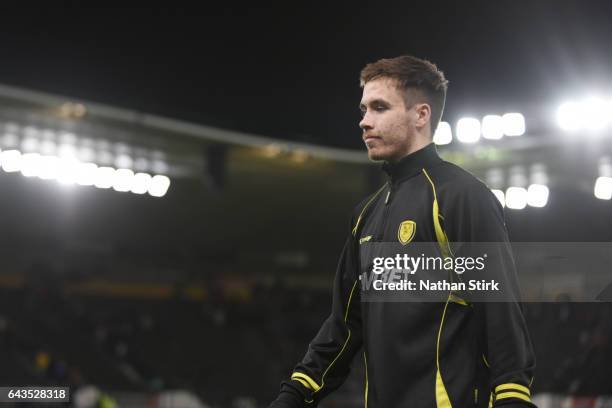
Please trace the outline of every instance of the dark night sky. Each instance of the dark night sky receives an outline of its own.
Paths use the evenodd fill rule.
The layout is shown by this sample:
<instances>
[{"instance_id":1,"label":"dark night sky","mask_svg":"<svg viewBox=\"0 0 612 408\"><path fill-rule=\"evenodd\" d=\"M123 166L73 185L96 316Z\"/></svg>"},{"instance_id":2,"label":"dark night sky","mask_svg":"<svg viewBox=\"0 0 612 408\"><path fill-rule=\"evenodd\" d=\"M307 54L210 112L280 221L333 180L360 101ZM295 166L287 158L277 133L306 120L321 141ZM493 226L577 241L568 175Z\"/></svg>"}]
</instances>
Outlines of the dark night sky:
<instances>
[{"instance_id":1,"label":"dark night sky","mask_svg":"<svg viewBox=\"0 0 612 408\"><path fill-rule=\"evenodd\" d=\"M360 98L357 76L363 64L380 58L408 53L433 60L444 70L450 80L446 119L472 110L519 108L529 102L547 101L572 89L612 84L612 40L611 7L602 2L531 1L497 2L422 2L418 7L404 1L395 6L374 4L330 7L322 4L296 8L294 3L283 8L167 9L76 9L68 7L15 13L3 10L0 28L0 82L188 120L282 138L347 147L360 147L357 104Z\"/></svg>"}]
</instances>

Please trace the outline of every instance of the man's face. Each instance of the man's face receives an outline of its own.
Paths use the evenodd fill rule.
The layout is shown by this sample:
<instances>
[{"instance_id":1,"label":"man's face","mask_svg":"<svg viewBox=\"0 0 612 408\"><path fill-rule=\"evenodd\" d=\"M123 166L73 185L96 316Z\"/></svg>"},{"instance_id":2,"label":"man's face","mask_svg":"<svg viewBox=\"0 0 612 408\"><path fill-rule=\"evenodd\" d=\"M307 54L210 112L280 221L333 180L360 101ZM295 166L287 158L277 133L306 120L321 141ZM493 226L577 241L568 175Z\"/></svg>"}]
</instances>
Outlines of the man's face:
<instances>
[{"instance_id":1,"label":"man's face","mask_svg":"<svg viewBox=\"0 0 612 408\"><path fill-rule=\"evenodd\" d=\"M417 132L417 122L419 115L416 110L417 104L407 109L403 93L397 87L393 79L385 78L379 78L367 82L364 86L360 107L363 117L359 124L363 132L363 138L368 150L368 155L371 160L397 161L409 153Z\"/></svg>"}]
</instances>

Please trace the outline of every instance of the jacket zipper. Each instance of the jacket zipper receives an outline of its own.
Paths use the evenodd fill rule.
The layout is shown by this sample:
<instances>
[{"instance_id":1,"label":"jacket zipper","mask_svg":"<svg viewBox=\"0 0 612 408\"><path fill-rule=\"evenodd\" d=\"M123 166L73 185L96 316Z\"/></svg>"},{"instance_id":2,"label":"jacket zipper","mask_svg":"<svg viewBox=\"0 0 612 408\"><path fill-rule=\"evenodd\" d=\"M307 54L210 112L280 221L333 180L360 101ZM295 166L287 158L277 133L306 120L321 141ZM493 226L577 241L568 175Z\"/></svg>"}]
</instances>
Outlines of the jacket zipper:
<instances>
[{"instance_id":1,"label":"jacket zipper","mask_svg":"<svg viewBox=\"0 0 612 408\"><path fill-rule=\"evenodd\" d=\"M390 181L389 185L389 189L386 196L385 201L385 205L383 215L382 228L379 235L379 241L383 241L389 214L389 204L391 200L393 192L393 185Z\"/></svg>"}]
</instances>

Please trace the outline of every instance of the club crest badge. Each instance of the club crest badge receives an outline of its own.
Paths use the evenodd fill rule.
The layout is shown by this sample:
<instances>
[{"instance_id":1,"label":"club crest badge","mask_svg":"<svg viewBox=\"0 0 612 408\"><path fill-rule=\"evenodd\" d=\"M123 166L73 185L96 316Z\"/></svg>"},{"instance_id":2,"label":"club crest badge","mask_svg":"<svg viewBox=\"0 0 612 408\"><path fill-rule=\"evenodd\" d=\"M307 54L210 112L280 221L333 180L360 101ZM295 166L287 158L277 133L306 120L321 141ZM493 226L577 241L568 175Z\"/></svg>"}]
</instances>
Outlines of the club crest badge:
<instances>
[{"instance_id":1,"label":"club crest badge","mask_svg":"<svg viewBox=\"0 0 612 408\"><path fill-rule=\"evenodd\" d=\"M404 245L408 244L414 237L416 230L416 222L410 220L406 220L401 222L399 226L398 233L398 239L401 244Z\"/></svg>"}]
</instances>

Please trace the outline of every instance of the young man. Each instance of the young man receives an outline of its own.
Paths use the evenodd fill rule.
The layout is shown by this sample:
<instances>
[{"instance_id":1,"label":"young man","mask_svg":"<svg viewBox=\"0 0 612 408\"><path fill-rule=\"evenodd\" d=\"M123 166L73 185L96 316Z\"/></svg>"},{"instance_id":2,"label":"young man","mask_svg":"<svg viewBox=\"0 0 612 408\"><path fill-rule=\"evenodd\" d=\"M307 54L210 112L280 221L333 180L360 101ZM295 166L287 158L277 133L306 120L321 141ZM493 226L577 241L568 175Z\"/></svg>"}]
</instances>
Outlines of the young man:
<instances>
[{"instance_id":1,"label":"young man","mask_svg":"<svg viewBox=\"0 0 612 408\"><path fill-rule=\"evenodd\" d=\"M488 249L487 268L508 292L518 294L515 269L500 203L486 186L469 173L439 157L431 140L442 114L448 82L434 64L411 56L402 56L369 64L361 72L362 99L360 105L363 116L360 124L370 160L384 161L383 168L388 175L388 181L381 189L358 205L354 212L351 228L339 261L334 283L332 311L311 343L304 358L296 367L290 378L281 384L281 392L270 408L313 407L324 397L340 386L348 375L353 358L362 349L366 371L365 406L370 408L533 407L530 397L535 359L521 308L513 295L500 302L470 302L450 290L445 302L365 302L359 281L362 274L360 252L373 243L399 243L403 245L434 242L445 259L467 254L465 243L498 243Z\"/></svg>"}]
</instances>

